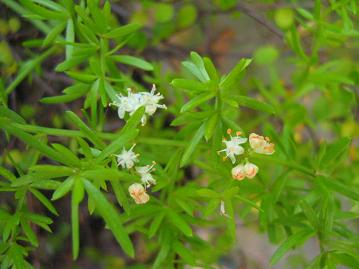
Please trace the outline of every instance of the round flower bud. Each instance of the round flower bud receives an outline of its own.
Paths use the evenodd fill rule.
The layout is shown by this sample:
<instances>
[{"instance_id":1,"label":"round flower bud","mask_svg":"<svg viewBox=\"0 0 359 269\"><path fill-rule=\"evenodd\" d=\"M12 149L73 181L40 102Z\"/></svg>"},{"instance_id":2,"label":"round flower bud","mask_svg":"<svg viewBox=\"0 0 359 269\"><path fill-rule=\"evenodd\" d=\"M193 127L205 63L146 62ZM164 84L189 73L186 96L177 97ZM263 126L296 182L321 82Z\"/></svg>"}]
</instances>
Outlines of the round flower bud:
<instances>
[{"instance_id":1,"label":"round flower bud","mask_svg":"<svg viewBox=\"0 0 359 269\"><path fill-rule=\"evenodd\" d=\"M252 163L246 163L244 166L244 170L246 177L250 178L250 179L254 177L257 173L259 168L254 164Z\"/></svg>"},{"instance_id":2,"label":"round flower bud","mask_svg":"<svg viewBox=\"0 0 359 269\"><path fill-rule=\"evenodd\" d=\"M146 192L145 188L141 184L137 183L133 183L135 184L130 185L128 189L129 192L131 197L133 198L137 205L138 204L143 204L148 202L150 197L149 196Z\"/></svg>"},{"instance_id":3,"label":"round flower bud","mask_svg":"<svg viewBox=\"0 0 359 269\"><path fill-rule=\"evenodd\" d=\"M245 169L243 164L240 164L238 165L233 168L232 169L232 177L237 180L243 180L246 176L246 174Z\"/></svg>"}]
</instances>

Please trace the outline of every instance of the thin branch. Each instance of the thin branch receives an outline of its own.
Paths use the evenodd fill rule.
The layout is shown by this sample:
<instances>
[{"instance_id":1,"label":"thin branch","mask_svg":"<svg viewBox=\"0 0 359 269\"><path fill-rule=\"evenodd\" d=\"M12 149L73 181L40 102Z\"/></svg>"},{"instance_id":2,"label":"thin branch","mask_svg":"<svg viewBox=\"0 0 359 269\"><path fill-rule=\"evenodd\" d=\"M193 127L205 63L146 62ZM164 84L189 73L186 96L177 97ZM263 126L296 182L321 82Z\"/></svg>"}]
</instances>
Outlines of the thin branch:
<instances>
[{"instance_id":1,"label":"thin branch","mask_svg":"<svg viewBox=\"0 0 359 269\"><path fill-rule=\"evenodd\" d=\"M278 37L278 38L283 39L283 33L270 22L250 8L242 3L240 3L237 5L237 9L242 12L249 17L253 19L266 28Z\"/></svg>"}]
</instances>

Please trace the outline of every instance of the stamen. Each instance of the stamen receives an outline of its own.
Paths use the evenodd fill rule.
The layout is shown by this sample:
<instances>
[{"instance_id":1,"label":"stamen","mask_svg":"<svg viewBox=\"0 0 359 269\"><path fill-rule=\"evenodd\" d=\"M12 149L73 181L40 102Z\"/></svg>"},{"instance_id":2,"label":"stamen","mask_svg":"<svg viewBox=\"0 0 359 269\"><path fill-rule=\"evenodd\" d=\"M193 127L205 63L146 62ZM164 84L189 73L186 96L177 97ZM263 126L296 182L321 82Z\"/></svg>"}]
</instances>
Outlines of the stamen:
<instances>
[{"instance_id":1,"label":"stamen","mask_svg":"<svg viewBox=\"0 0 359 269\"><path fill-rule=\"evenodd\" d=\"M227 133L229 136L232 132L232 130L231 129L227 129Z\"/></svg>"},{"instance_id":2,"label":"stamen","mask_svg":"<svg viewBox=\"0 0 359 269\"><path fill-rule=\"evenodd\" d=\"M155 84L152 84L151 94L153 95L156 90L156 88Z\"/></svg>"},{"instance_id":3,"label":"stamen","mask_svg":"<svg viewBox=\"0 0 359 269\"><path fill-rule=\"evenodd\" d=\"M135 142L129 150L129 151L133 151L132 150L136 145L136 144Z\"/></svg>"},{"instance_id":4,"label":"stamen","mask_svg":"<svg viewBox=\"0 0 359 269\"><path fill-rule=\"evenodd\" d=\"M151 166L149 166L149 171L157 164L155 163L157 162L153 161Z\"/></svg>"}]
</instances>

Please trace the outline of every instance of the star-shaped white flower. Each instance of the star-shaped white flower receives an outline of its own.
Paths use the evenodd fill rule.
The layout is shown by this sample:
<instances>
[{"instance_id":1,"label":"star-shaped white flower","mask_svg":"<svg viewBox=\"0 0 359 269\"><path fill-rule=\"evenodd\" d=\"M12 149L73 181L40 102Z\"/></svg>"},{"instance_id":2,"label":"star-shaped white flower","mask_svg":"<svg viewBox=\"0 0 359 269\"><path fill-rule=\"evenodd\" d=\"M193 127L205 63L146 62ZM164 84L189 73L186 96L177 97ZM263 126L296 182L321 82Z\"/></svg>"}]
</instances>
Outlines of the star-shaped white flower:
<instances>
[{"instance_id":1,"label":"star-shaped white flower","mask_svg":"<svg viewBox=\"0 0 359 269\"><path fill-rule=\"evenodd\" d=\"M141 182L143 183L146 188L151 186L152 185L156 185L156 181L151 174L152 170L153 172L154 170L153 166L157 163L153 162L152 165L148 165L144 166L136 167L135 168L137 172L141 177Z\"/></svg>"},{"instance_id":2,"label":"star-shaped white flower","mask_svg":"<svg viewBox=\"0 0 359 269\"><path fill-rule=\"evenodd\" d=\"M117 155L115 155L117 158L118 166L120 166L123 168L131 169L138 160L138 158L139 154L135 154L137 153L133 152L133 148L134 148L136 144L135 144L127 151L124 147L121 153Z\"/></svg>"},{"instance_id":3,"label":"star-shaped white flower","mask_svg":"<svg viewBox=\"0 0 359 269\"><path fill-rule=\"evenodd\" d=\"M227 132L230 136L230 140L227 140L223 139L223 143L225 143L226 147L225 149L218 151L221 152L225 152L226 156L223 158L225 158L229 157L233 164L234 164L236 160L235 156L238 155L240 155L244 153L244 148L239 144L243 144L247 142L247 138L241 137L240 136L241 132L237 132L235 137L233 137L231 136L232 130L228 128Z\"/></svg>"}]
</instances>

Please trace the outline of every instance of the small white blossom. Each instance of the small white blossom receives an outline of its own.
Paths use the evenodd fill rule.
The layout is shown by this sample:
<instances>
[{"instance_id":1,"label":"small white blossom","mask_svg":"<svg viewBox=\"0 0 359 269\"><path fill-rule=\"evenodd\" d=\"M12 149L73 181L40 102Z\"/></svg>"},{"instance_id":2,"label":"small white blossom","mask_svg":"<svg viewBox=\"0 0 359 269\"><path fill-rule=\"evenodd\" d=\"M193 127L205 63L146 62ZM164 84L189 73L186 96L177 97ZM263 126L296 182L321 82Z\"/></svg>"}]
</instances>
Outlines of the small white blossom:
<instances>
[{"instance_id":1,"label":"small white blossom","mask_svg":"<svg viewBox=\"0 0 359 269\"><path fill-rule=\"evenodd\" d=\"M236 160L235 156L238 155L240 155L244 153L244 148L239 145L247 142L247 138L241 137L240 134L242 133L238 132L237 132L235 137L233 137L231 136L232 130L228 128L227 132L230 136L230 140L225 140L224 138L222 142L225 143L226 147L225 149L218 151L220 152L224 152L226 153L226 157L225 155L224 159L228 157L232 162L234 164Z\"/></svg>"},{"instance_id":2,"label":"small white blossom","mask_svg":"<svg viewBox=\"0 0 359 269\"><path fill-rule=\"evenodd\" d=\"M121 153L122 154L114 155L118 158L117 159L118 166L120 166L123 168L131 169L138 160L138 158L139 154L135 154L137 153L133 152L133 148L134 148L136 144L135 144L127 151L124 147Z\"/></svg>"},{"instance_id":3,"label":"small white blossom","mask_svg":"<svg viewBox=\"0 0 359 269\"><path fill-rule=\"evenodd\" d=\"M128 189L130 195L134 200L137 204L143 204L148 202L150 198L142 184L137 183L133 183L135 184L130 185Z\"/></svg>"},{"instance_id":4,"label":"small white blossom","mask_svg":"<svg viewBox=\"0 0 359 269\"><path fill-rule=\"evenodd\" d=\"M249 137L249 142L251 147L256 153L270 155L274 153L275 152L274 148L276 146L272 143L270 143L270 139L268 137L264 137L256 134L255 133L251 133Z\"/></svg>"},{"instance_id":5,"label":"small white blossom","mask_svg":"<svg viewBox=\"0 0 359 269\"><path fill-rule=\"evenodd\" d=\"M144 185L147 188L151 186L152 185L156 185L156 181L151 174L151 172L155 169L153 168L156 163L154 161L153 164L144 166L136 167L135 168L137 172L141 177L141 181Z\"/></svg>"}]
</instances>

